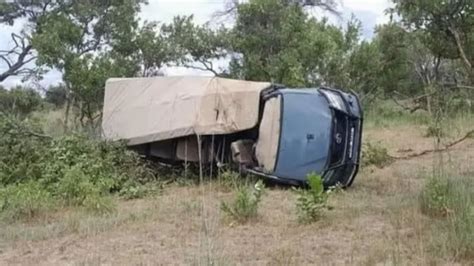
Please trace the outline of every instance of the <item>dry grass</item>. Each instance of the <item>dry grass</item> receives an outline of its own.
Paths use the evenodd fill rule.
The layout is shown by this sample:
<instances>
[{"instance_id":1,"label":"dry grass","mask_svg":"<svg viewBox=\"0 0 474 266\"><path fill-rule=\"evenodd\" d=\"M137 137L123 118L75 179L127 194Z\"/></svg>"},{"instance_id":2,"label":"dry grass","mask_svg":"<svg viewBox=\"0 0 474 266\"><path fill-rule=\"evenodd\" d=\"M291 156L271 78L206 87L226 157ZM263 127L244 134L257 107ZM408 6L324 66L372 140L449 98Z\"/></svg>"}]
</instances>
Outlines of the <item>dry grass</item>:
<instances>
[{"instance_id":1,"label":"dry grass","mask_svg":"<svg viewBox=\"0 0 474 266\"><path fill-rule=\"evenodd\" d=\"M362 169L352 188L330 197L329 204L335 208L326 212L320 222L306 225L298 223L295 206L295 195L290 189L275 187L269 188L260 205L258 218L246 224L238 224L228 220L220 211L220 202L232 200L234 191L225 189L217 182L207 182L202 186L169 186L156 198L119 202L117 213L109 216L91 216L71 210L55 214L53 218L36 223L5 226L0 227L0 264L45 265L75 264L80 265L150 264L231 265L306 265L310 264L393 265L470 264L467 260L456 261L448 255L432 253L431 244L434 240L431 228L433 220L420 212L417 197L424 184L421 172L430 170L438 155L431 154L411 160L397 161L387 167ZM425 128L402 124L383 129L368 128L364 137L384 144L392 155L403 154L408 150L417 151L432 147L432 140L423 136ZM445 170L462 175L472 175L474 171L474 140L470 139L442 155L447 166Z\"/></svg>"}]
</instances>

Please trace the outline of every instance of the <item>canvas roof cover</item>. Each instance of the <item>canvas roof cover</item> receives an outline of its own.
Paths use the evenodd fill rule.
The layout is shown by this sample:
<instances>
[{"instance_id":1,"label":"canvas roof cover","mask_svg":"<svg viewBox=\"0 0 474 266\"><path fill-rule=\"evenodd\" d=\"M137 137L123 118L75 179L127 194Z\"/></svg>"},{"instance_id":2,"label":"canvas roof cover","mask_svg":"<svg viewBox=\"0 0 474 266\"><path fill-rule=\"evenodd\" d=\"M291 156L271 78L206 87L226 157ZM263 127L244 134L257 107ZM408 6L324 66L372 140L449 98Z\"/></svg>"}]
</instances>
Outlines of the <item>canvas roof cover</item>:
<instances>
[{"instance_id":1,"label":"canvas roof cover","mask_svg":"<svg viewBox=\"0 0 474 266\"><path fill-rule=\"evenodd\" d=\"M129 145L134 145L175 138L195 134L205 135L214 134L228 134L252 128L257 124L259 115L260 93L265 89L271 86L271 83L236 80L213 77L154 77L152 78L113 78L106 81L102 127L104 138L112 140L126 140Z\"/></svg>"}]
</instances>

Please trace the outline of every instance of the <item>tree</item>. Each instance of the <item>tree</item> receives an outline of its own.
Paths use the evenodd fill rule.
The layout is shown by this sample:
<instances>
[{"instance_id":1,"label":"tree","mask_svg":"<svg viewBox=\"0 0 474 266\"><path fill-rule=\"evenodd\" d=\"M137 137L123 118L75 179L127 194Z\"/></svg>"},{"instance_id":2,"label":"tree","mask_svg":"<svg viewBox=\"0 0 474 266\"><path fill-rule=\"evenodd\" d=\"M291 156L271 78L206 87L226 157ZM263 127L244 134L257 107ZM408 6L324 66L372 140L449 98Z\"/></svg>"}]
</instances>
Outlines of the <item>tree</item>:
<instances>
[{"instance_id":1,"label":"tree","mask_svg":"<svg viewBox=\"0 0 474 266\"><path fill-rule=\"evenodd\" d=\"M394 23L390 23L385 25L379 26L376 30L375 42L377 42L379 47L381 64L380 69L379 84L384 93L388 96L393 96L394 92L402 93L406 95L412 95L417 93L420 88L415 84L413 84L414 71L409 61L410 56L409 52L409 48L411 44L408 34L402 27Z\"/></svg>"},{"instance_id":2,"label":"tree","mask_svg":"<svg viewBox=\"0 0 474 266\"><path fill-rule=\"evenodd\" d=\"M425 32L426 36L423 40L424 44L430 49L433 54L449 59L460 59L471 77L471 83L474 79L474 2L469 0L445 1L447 0L392 0L395 4L394 10L400 15L404 24L411 29L419 30Z\"/></svg>"},{"instance_id":3,"label":"tree","mask_svg":"<svg viewBox=\"0 0 474 266\"><path fill-rule=\"evenodd\" d=\"M329 61L336 58L337 49L342 48L340 40L344 40L344 34L337 27L329 25L326 20L319 21L308 16L301 5L292 1L266 0L254 0L237 6L237 14L235 26L231 31L231 49L233 53L230 68L230 74L235 77L253 80L262 80L285 84L289 86L296 86L317 85L327 83L329 74L334 72L330 69Z\"/></svg>"},{"instance_id":4,"label":"tree","mask_svg":"<svg viewBox=\"0 0 474 266\"><path fill-rule=\"evenodd\" d=\"M213 30L207 25L202 26L194 24L192 16L186 17L179 16L174 18L172 23L163 25L161 30L169 43L173 45L172 58L174 62L178 65L203 71L208 71L219 77L224 74L215 68L213 61L224 58L228 55L229 41L228 30L223 27Z\"/></svg>"},{"instance_id":5,"label":"tree","mask_svg":"<svg viewBox=\"0 0 474 266\"><path fill-rule=\"evenodd\" d=\"M18 23L18 19L24 19L20 23L26 20L25 26L23 28L20 32L11 34L11 42L13 46L5 50L0 50L0 62L2 62L6 65L7 69L0 74L0 83L11 76L22 75L28 76L38 74L38 70L29 66L36 58L33 47L31 43L31 35L35 33L42 17L49 12L57 7L61 1L43 0L28 1L16 0L10 1L0 1L0 23L11 25Z\"/></svg>"},{"instance_id":6,"label":"tree","mask_svg":"<svg viewBox=\"0 0 474 266\"><path fill-rule=\"evenodd\" d=\"M51 104L58 108L59 107L63 107L66 102L66 98L67 90L64 85L65 84L61 84L54 86L50 86L46 89L45 94L45 101Z\"/></svg>"},{"instance_id":7,"label":"tree","mask_svg":"<svg viewBox=\"0 0 474 266\"><path fill-rule=\"evenodd\" d=\"M370 98L376 96L380 88L380 76L382 72L380 69L381 65L381 55L379 49L378 41L363 41L355 47L353 52L349 55L346 70L350 78L350 82L346 87L352 89L360 94L362 99L365 100Z\"/></svg>"},{"instance_id":8,"label":"tree","mask_svg":"<svg viewBox=\"0 0 474 266\"><path fill-rule=\"evenodd\" d=\"M64 84L67 89L66 120L66 128L71 104L78 107L82 124L97 125L95 121L100 117L105 81L108 77L117 76L132 76L140 70L134 55L136 48L134 44L136 30L138 26L137 16L142 0L112 0L95 2L83 1L59 1L57 7L39 18L38 27L32 37L32 43L38 52L37 64L58 69L63 73Z\"/></svg>"},{"instance_id":9,"label":"tree","mask_svg":"<svg viewBox=\"0 0 474 266\"><path fill-rule=\"evenodd\" d=\"M142 28L140 29L135 42L138 52L137 57L141 67L141 76L145 77L161 75L160 70L163 67L164 63L174 58L172 53L175 48L172 49L171 45L165 39L165 37L161 33L157 22L145 22Z\"/></svg>"}]
</instances>

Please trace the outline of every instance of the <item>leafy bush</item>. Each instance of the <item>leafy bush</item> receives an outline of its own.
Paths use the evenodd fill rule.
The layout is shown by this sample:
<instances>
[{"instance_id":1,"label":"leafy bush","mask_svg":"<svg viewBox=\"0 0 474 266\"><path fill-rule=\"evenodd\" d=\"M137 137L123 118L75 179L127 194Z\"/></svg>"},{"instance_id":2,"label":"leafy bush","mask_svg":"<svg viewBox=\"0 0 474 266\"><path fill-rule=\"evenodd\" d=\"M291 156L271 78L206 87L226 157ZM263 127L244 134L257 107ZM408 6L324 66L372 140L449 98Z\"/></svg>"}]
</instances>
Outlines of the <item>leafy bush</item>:
<instances>
[{"instance_id":1,"label":"leafy bush","mask_svg":"<svg viewBox=\"0 0 474 266\"><path fill-rule=\"evenodd\" d=\"M10 221L23 220L30 220L39 216L52 208L54 202L51 194L42 187L39 183L30 181L22 184L8 186L0 190L0 213L3 219Z\"/></svg>"},{"instance_id":2,"label":"leafy bush","mask_svg":"<svg viewBox=\"0 0 474 266\"><path fill-rule=\"evenodd\" d=\"M39 128L27 122L4 116L0 116L0 177L0 186L15 187L23 188L23 184L33 184L56 200L56 204L64 206L79 206L96 211L110 212L113 208L112 202L107 196L113 192L127 198L143 196L147 190L144 184L155 180L155 175L150 166L141 160L137 154L128 150L121 143L110 143L91 139L81 135L72 135L56 138L44 136ZM20 194L18 200L24 199L27 206L30 198L24 197ZM7 209L2 208L1 212Z\"/></svg>"},{"instance_id":3,"label":"leafy bush","mask_svg":"<svg viewBox=\"0 0 474 266\"><path fill-rule=\"evenodd\" d=\"M258 206L265 191L264 183L260 180L255 184L253 188L246 186L240 186L237 192L236 198L233 202L229 204L222 202L221 206L221 210L230 217L240 223L244 223L257 216L258 212Z\"/></svg>"},{"instance_id":4,"label":"leafy bush","mask_svg":"<svg viewBox=\"0 0 474 266\"><path fill-rule=\"evenodd\" d=\"M308 223L316 221L320 219L324 210L327 209L327 204L328 194L324 190L323 182L321 176L314 173L310 173L307 177L309 189L295 189L297 196L297 201L296 205L298 213L298 217L299 221L304 223Z\"/></svg>"},{"instance_id":5,"label":"leafy bush","mask_svg":"<svg viewBox=\"0 0 474 266\"><path fill-rule=\"evenodd\" d=\"M375 144L368 142L362 148L362 164L365 166L374 165L377 167L381 168L391 163L392 161L392 157L388 154L388 150L380 144Z\"/></svg>"},{"instance_id":6,"label":"leafy bush","mask_svg":"<svg viewBox=\"0 0 474 266\"><path fill-rule=\"evenodd\" d=\"M119 192L155 179L154 174L149 166L139 158L137 154L128 150L122 145L118 143L109 143L90 139L80 135L72 135L54 139L40 138L10 130L0 141L0 183L5 185L32 180L38 181L46 187L54 190L58 184L72 168L78 168L74 171L81 171L93 185L110 192Z\"/></svg>"},{"instance_id":7,"label":"leafy bush","mask_svg":"<svg viewBox=\"0 0 474 266\"><path fill-rule=\"evenodd\" d=\"M57 189L55 191L57 195L66 205L73 206L84 206L86 201L90 197L97 197L104 194L108 192L110 185L106 185L107 182L104 179L101 183L102 187L94 184L81 168L77 166L73 166L65 171L64 177L60 179L57 185ZM113 182L113 181L109 179L109 182Z\"/></svg>"},{"instance_id":8,"label":"leafy bush","mask_svg":"<svg viewBox=\"0 0 474 266\"><path fill-rule=\"evenodd\" d=\"M421 211L425 214L438 220L433 229L433 235L436 240L438 249L451 253L455 259L466 259L470 260L474 259L474 181L470 178L430 177L419 196Z\"/></svg>"},{"instance_id":9,"label":"leafy bush","mask_svg":"<svg viewBox=\"0 0 474 266\"><path fill-rule=\"evenodd\" d=\"M8 117L0 113L0 184L7 185L25 181L28 179L32 179L36 180L40 178L41 166L36 163L41 160L48 145L49 140L45 138L33 136L30 132L40 132L39 127L31 122L21 121L15 121L13 117Z\"/></svg>"}]
</instances>

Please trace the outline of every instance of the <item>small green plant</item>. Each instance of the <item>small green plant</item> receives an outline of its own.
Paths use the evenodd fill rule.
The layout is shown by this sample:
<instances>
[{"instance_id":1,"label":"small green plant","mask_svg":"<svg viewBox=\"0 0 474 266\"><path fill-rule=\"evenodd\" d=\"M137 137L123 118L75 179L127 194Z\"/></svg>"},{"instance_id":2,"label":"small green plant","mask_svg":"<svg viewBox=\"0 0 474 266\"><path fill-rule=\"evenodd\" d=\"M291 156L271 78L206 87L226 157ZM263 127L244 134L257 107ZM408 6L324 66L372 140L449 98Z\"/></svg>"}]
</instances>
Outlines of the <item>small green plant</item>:
<instances>
[{"instance_id":1,"label":"small green plant","mask_svg":"<svg viewBox=\"0 0 474 266\"><path fill-rule=\"evenodd\" d=\"M421 211L426 215L433 217L446 216L448 211L449 197L451 186L450 182L447 179L439 177L430 177L421 192L419 199Z\"/></svg>"},{"instance_id":2,"label":"small green plant","mask_svg":"<svg viewBox=\"0 0 474 266\"><path fill-rule=\"evenodd\" d=\"M388 150L380 144L375 144L368 142L363 146L362 151L362 164L365 166L374 165L377 167L381 168L385 166L386 166L392 162L392 157L388 154Z\"/></svg>"},{"instance_id":3,"label":"small green plant","mask_svg":"<svg viewBox=\"0 0 474 266\"><path fill-rule=\"evenodd\" d=\"M307 175L309 189L306 190L302 189L295 189L297 196L297 201L296 205L298 214L298 218L300 222L305 223L310 223L316 221L320 219L322 215L324 210L328 208L327 204L328 196L324 189L322 178L318 174L312 173Z\"/></svg>"},{"instance_id":4,"label":"small green plant","mask_svg":"<svg viewBox=\"0 0 474 266\"><path fill-rule=\"evenodd\" d=\"M42 215L53 208L54 204L52 195L47 191L37 182L30 182L21 184L8 186L0 190L0 213L3 219L12 222L19 220L25 220L27 221L38 217Z\"/></svg>"},{"instance_id":5,"label":"small green plant","mask_svg":"<svg viewBox=\"0 0 474 266\"><path fill-rule=\"evenodd\" d=\"M243 185L238 188L236 197L233 202L229 204L224 202L221 203L221 210L227 215L236 221L240 223L244 223L257 216L258 212L258 207L263 195L265 192L265 188L263 183L260 179L253 187L243 186Z\"/></svg>"}]
</instances>

